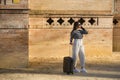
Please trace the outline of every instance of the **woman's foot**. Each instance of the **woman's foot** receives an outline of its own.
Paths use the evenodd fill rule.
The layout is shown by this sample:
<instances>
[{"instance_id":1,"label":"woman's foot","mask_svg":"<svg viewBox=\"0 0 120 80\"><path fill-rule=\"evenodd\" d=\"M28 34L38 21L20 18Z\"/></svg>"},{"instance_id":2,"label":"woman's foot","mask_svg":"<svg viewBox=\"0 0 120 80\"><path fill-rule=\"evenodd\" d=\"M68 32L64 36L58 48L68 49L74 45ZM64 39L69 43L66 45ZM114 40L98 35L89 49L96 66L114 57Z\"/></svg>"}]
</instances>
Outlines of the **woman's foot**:
<instances>
[{"instance_id":1,"label":"woman's foot","mask_svg":"<svg viewBox=\"0 0 120 80\"><path fill-rule=\"evenodd\" d=\"M87 73L87 70L84 68L83 67L80 71L80 72L85 73Z\"/></svg>"},{"instance_id":2,"label":"woman's foot","mask_svg":"<svg viewBox=\"0 0 120 80\"><path fill-rule=\"evenodd\" d=\"M79 69L75 68L74 67L73 72L78 73L80 72Z\"/></svg>"}]
</instances>

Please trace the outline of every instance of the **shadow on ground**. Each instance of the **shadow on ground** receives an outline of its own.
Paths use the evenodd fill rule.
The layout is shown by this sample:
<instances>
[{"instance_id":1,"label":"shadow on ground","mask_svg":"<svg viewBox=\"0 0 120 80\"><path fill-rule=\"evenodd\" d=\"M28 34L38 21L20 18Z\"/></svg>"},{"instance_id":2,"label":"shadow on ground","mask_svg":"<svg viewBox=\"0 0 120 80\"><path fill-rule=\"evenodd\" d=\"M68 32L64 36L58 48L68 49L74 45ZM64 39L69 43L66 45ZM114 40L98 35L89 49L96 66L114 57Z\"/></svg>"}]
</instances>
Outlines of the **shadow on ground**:
<instances>
[{"instance_id":1,"label":"shadow on ground","mask_svg":"<svg viewBox=\"0 0 120 80\"><path fill-rule=\"evenodd\" d=\"M29 67L27 68L11 69L6 69L0 68L0 74L8 74L6 73L12 74L16 73L25 74L23 73L28 74L43 74L56 75L60 75L65 76L66 74L62 72L62 68L63 64L62 66L62 61L58 62L50 62L46 63L45 61L45 63L39 62L30 62ZM88 63L87 62L86 67L88 71L88 73L86 74L79 73L75 74L72 75L72 74L69 76L80 76L89 77L93 77L108 78L120 78L120 66L119 62L118 64L108 64L110 65L106 64L108 65L104 64L105 65L101 64L94 64Z\"/></svg>"}]
</instances>

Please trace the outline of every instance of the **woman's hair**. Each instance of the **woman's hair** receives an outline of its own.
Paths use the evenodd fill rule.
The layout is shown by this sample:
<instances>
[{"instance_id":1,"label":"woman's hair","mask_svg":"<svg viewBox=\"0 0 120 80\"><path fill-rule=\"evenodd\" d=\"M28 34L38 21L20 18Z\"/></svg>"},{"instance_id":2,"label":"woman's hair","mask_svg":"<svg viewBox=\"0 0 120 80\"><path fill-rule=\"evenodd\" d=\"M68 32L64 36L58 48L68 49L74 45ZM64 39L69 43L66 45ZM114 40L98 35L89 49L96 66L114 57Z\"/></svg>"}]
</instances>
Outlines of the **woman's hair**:
<instances>
[{"instance_id":1,"label":"woman's hair","mask_svg":"<svg viewBox=\"0 0 120 80\"><path fill-rule=\"evenodd\" d=\"M75 30L81 25L80 22L77 21L76 23L75 21L73 27L72 32Z\"/></svg>"}]
</instances>

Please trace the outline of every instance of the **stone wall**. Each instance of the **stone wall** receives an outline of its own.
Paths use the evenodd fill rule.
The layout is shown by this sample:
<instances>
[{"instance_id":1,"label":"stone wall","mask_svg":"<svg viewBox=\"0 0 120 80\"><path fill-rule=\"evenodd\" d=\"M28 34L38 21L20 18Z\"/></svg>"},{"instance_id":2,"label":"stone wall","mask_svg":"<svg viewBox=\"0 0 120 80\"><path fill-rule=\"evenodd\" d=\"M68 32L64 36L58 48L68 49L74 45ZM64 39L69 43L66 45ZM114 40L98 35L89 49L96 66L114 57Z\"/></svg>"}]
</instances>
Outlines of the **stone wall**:
<instances>
[{"instance_id":1,"label":"stone wall","mask_svg":"<svg viewBox=\"0 0 120 80\"><path fill-rule=\"evenodd\" d=\"M13 2L13 0L1 0L0 7L0 47L1 45L0 52L0 68L14 68L27 67L28 65L28 25L29 21L28 8L28 0L20 0L20 2L16 3Z\"/></svg>"},{"instance_id":2,"label":"stone wall","mask_svg":"<svg viewBox=\"0 0 120 80\"><path fill-rule=\"evenodd\" d=\"M5 4L4 1L5 0L2 0L1 4L0 5L0 9L28 9L28 0L20 0L20 3L13 3L12 0L6 0Z\"/></svg>"},{"instance_id":3,"label":"stone wall","mask_svg":"<svg viewBox=\"0 0 120 80\"><path fill-rule=\"evenodd\" d=\"M115 0L114 6L115 4L114 8L115 7L114 9L116 14L117 13L119 12L120 14L120 0Z\"/></svg>"},{"instance_id":4,"label":"stone wall","mask_svg":"<svg viewBox=\"0 0 120 80\"><path fill-rule=\"evenodd\" d=\"M0 47L1 45L0 52L0 68L18 68L27 67L28 65L28 30L26 29L0 29Z\"/></svg>"},{"instance_id":5,"label":"stone wall","mask_svg":"<svg viewBox=\"0 0 120 80\"><path fill-rule=\"evenodd\" d=\"M112 12L112 7L114 3L113 4L113 0L83 0L85 1L81 0L73 0L75 1L71 0L56 0L58 1L54 0L39 0L33 1L35 0L30 0L30 2L29 6L32 11L32 13L37 14L39 13L44 14L44 13L48 14L46 13L50 14L48 13L54 14L58 14L56 13L63 14L71 14L69 13L73 14L77 14L75 13L80 14L111 14Z\"/></svg>"},{"instance_id":6,"label":"stone wall","mask_svg":"<svg viewBox=\"0 0 120 80\"><path fill-rule=\"evenodd\" d=\"M29 20L30 20L29 38L29 45L30 43L29 51L30 57L46 57L44 58L51 57L57 57L61 58L65 56L69 55L69 45L70 31L72 30L73 24L71 25L68 21L70 18L68 16L62 15L63 17L64 22L60 25L57 21L61 17L51 16L51 18L55 21L50 25L51 24L47 23L47 21L49 18L42 17L37 15L35 18L35 16L31 16ZM110 16L84 16L83 18L85 21L85 23L83 23L83 26L88 30L89 34L84 36L84 42L86 54L88 57L88 55L91 56L96 55L98 56L102 54L103 55L108 55L112 53L112 18L114 17ZM92 25L87 21L92 18L93 17L96 22ZM82 17L78 16L72 18L76 20L76 21L80 19Z\"/></svg>"},{"instance_id":7,"label":"stone wall","mask_svg":"<svg viewBox=\"0 0 120 80\"><path fill-rule=\"evenodd\" d=\"M28 14L0 14L0 28L27 28L28 26L28 21L29 23L28 18L29 18ZM9 10L8 9L8 11L9 11Z\"/></svg>"},{"instance_id":8,"label":"stone wall","mask_svg":"<svg viewBox=\"0 0 120 80\"><path fill-rule=\"evenodd\" d=\"M20 4L14 4L13 5L12 0L7 0L6 4L0 4L0 47L1 45L0 54L0 68L11 68L26 67L28 62L28 52L30 58L37 57L61 57L69 55L70 50L71 48L69 45L69 40L70 32L72 28L73 24L71 24L67 21L71 19L71 18L75 21L82 19L84 20L83 26L88 30L89 34L84 36L84 42L86 54L92 57L94 55L99 56L99 54L104 54L102 55L108 54L108 55L112 53L112 34L113 34L112 30L113 26L112 22L113 18L113 11L119 11L119 0L114 0L116 1L114 4L113 0L62 0L58 0L56 3L56 0L29 0L29 8L28 6L28 0L20 0ZM61 25L58 21L61 19L65 21ZM31 10L30 13L30 18L28 15L28 8L32 9ZM91 19L95 21L92 25L88 20L92 20ZM53 23L49 23L50 19L52 19ZM28 22L29 24L29 33L28 30ZM28 43L29 45L29 53L28 50ZM117 16L119 16L118 13ZM29 42L28 40L29 37Z\"/></svg>"},{"instance_id":9,"label":"stone wall","mask_svg":"<svg viewBox=\"0 0 120 80\"><path fill-rule=\"evenodd\" d=\"M114 6L114 20L113 18L114 22L114 23L113 27L114 25L113 30L113 51L115 52L119 52L120 50L120 42L119 44L120 40L120 0L113 0L115 1Z\"/></svg>"},{"instance_id":10,"label":"stone wall","mask_svg":"<svg viewBox=\"0 0 120 80\"><path fill-rule=\"evenodd\" d=\"M48 58L52 57L57 58L63 58L64 56L68 56L69 54L69 50L70 48L70 53L72 52L71 49L70 45L69 44L70 33L71 29L30 29L29 32L30 33L29 36L29 57L32 58L36 58L34 57L41 58ZM112 29L87 29L89 33L89 34L84 36L84 44L85 48L86 56L92 57L93 56L106 55L110 55L112 52Z\"/></svg>"},{"instance_id":11,"label":"stone wall","mask_svg":"<svg viewBox=\"0 0 120 80\"><path fill-rule=\"evenodd\" d=\"M112 53L112 37L113 31L112 33L113 24L112 22L113 20L114 2L113 0L73 0L58 0L56 3L56 0L41 0L41 2L38 1L40 0L33 1L35 0L30 0L30 4L29 7L31 8L29 21L30 26L29 33L29 41L30 45L29 49L30 53L30 57L62 57L69 54L69 34L72 28L73 24L68 21L72 18L72 20L76 21L81 20L84 22L83 25L89 32L89 34L84 37L85 50L87 55L91 56L95 55L104 54L102 55L108 54L108 55ZM90 22L89 22L92 18L93 23L92 25ZM59 21L60 20L64 23L59 23Z\"/></svg>"},{"instance_id":12,"label":"stone wall","mask_svg":"<svg viewBox=\"0 0 120 80\"><path fill-rule=\"evenodd\" d=\"M28 28L27 30L28 26L28 21L29 23L28 16L29 18L28 14L11 14L8 13L4 14L0 14L0 47L1 45L0 52L0 68L14 68L27 67L28 65Z\"/></svg>"},{"instance_id":13,"label":"stone wall","mask_svg":"<svg viewBox=\"0 0 120 80\"><path fill-rule=\"evenodd\" d=\"M92 29L97 28L112 28L113 22L112 24L113 16L100 16L94 15L96 16L92 16L86 15L88 16L79 15L73 16L75 15L52 15L52 16L50 15L46 16L45 14L44 16L38 15L30 15L29 22L30 28L34 28L32 29L39 28L48 28L46 29L51 28L61 28L63 29L72 28L73 24L73 22L77 21L83 22L82 25L86 28L94 28ZM72 17L72 21L73 19L72 24L69 22ZM62 23L60 25L59 20L62 19ZM90 24L92 23L88 21L93 21L93 24ZM49 22L50 20L50 24Z\"/></svg>"},{"instance_id":14,"label":"stone wall","mask_svg":"<svg viewBox=\"0 0 120 80\"><path fill-rule=\"evenodd\" d=\"M96 10L95 6L96 8L97 6L97 10L110 10L111 12L112 4L112 0L105 0L107 1L103 0L98 1L100 0L83 0L85 1L79 0L74 0L76 1L70 0L58 0L56 3L56 0L50 0L52 1L47 0L43 0L39 1L40 0L33 1L35 0L30 0L30 5L29 5L32 10Z\"/></svg>"}]
</instances>

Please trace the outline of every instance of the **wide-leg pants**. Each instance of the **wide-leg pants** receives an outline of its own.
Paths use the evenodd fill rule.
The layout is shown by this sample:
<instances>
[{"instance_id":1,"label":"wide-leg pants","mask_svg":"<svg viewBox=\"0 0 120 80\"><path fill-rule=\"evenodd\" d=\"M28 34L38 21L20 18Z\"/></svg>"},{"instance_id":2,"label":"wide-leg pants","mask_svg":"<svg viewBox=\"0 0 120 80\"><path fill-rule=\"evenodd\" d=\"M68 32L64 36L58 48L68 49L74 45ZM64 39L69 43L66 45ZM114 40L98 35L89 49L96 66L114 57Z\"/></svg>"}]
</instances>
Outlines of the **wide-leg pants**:
<instances>
[{"instance_id":1,"label":"wide-leg pants","mask_svg":"<svg viewBox=\"0 0 120 80\"><path fill-rule=\"evenodd\" d=\"M72 48L72 55L74 67L76 67L77 63L77 58L79 57L80 62L80 66L83 67L85 67L85 54L84 50L83 41L82 39L74 39L74 42Z\"/></svg>"}]
</instances>

